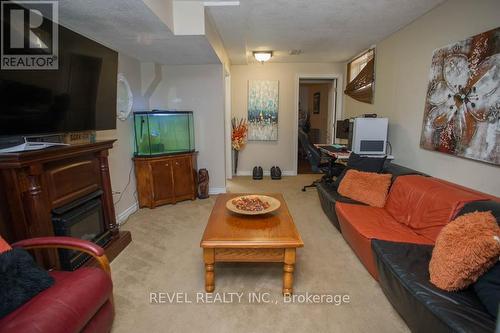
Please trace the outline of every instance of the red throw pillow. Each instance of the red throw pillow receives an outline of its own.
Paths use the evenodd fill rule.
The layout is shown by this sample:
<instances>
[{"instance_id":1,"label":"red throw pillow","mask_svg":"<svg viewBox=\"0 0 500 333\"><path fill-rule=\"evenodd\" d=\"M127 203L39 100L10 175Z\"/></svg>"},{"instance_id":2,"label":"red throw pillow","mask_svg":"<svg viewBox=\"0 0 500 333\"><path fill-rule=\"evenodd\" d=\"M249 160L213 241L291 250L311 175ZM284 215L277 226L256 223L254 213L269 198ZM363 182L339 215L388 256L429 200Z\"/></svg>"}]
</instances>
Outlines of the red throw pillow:
<instances>
[{"instance_id":1,"label":"red throw pillow","mask_svg":"<svg viewBox=\"0 0 500 333\"><path fill-rule=\"evenodd\" d=\"M391 184L392 174L381 174L369 172L364 172L351 169L347 171L338 188L338 193L344 196L363 203L376 207L384 207L389 188Z\"/></svg>"},{"instance_id":2,"label":"red throw pillow","mask_svg":"<svg viewBox=\"0 0 500 333\"><path fill-rule=\"evenodd\" d=\"M442 229L437 238L429 266L430 280L436 287L449 291L454 291L464 289L474 282L499 260L500 250L500 229L494 216L489 212L476 212L464 214L448 224Z\"/></svg>"},{"instance_id":3,"label":"red throw pillow","mask_svg":"<svg viewBox=\"0 0 500 333\"><path fill-rule=\"evenodd\" d=\"M3 252L11 250L11 246L0 236L0 253L4 253Z\"/></svg>"}]
</instances>

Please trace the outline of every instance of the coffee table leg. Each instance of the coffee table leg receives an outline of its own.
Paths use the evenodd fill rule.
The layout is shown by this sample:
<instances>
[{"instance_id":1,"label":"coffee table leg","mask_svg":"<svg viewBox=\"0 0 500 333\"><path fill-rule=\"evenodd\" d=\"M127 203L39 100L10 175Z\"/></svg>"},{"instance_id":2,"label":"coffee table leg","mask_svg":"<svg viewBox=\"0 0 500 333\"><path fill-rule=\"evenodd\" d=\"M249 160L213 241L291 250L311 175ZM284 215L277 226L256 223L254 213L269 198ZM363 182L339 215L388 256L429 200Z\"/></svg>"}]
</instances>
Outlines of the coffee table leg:
<instances>
[{"instance_id":1,"label":"coffee table leg","mask_svg":"<svg viewBox=\"0 0 500 333\"><path fill-rule=\"evenodd\" d=\"M284 255L284 261L283 284L283 294L292 294L293 290L293 276L296 256L296 252L295 248L286 248Z\"/></svg>"},{"instance_id":2,"label":"coffee table leg","mask_svg":"<svg viewBox=\"0 0 500 333\"><path fill-rule=\"evenodd\" d=\"M215 256L214 249L209 248L205 248L204 247L203 252L205 267L205 288L206 292L213 292L215 288L215 274L214 270L215 260Z\"/></svg>"}]
</instances>

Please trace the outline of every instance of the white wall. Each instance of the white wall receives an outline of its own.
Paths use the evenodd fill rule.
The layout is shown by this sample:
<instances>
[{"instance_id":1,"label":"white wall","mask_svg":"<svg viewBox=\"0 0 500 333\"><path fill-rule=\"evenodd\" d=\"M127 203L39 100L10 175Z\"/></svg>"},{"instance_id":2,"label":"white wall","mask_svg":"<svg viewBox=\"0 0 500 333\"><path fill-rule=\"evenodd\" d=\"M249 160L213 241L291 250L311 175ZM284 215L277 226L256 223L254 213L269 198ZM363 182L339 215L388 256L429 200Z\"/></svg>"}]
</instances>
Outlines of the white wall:
<instances>
[{"instance_id":1,"label":"white wall","mask_svg":"<svg viewBox=\"0 0 500 333\"><path fill-rule=\"evenodd\" d=\"M309 74L313 75L326 74L334 74L342 76L344 72L344 64L336 63L265 63L267 64L231 65L232 116L247 118L247 98L248 80L279 80L279 100L278 141L252 141L239 153L238 174L251 174L253 167L260 164L266 172L274 165L279 166L284 173L290 174L296 171L295 158L297 153L293 135L294 128L296 123L295 114L297 95L297 79L299 74Z\"/></svg>"},{"instance_id":2,"label":"white wall","mask_svg":"<svg viewBox=\"0 0 500 333\"><path fill-rule=\"evenodd\" d=\"M495 195L500 195L500 168L496 166L422 149L419 146L428 78L433 50L499 26L500 22L500 0L450 0L421 17L405 28L379 43L376 50L376 80L374 105L363 104L346 97L346 114L350 116L374 112L390 118L389 136L397 163L422 171L431 175Z\"/></svg>"},{"instance_id":3,"label":"white wall","mask_svg":"<svg viewBox=\"0 0 500 333\"><path fill-rule=\"evenodd\" d=\"M196 148L199 152L198 159L198 168L207 168L210 173L210 185L212 193L225 191L224 152L224 91L222 71L222 65L176 66L159 66L160 72L155 74L155 64L142 64L136 59L120 54L119 59L118 72L124 74L130 85L134 98L133 110L164 109L189 109L195 111L195 130ZM136 185L132 159L134 152L133 116L131 116L125 121L117 120L117 130L97 131L97 140L117 139L109 156L109 164L113 192L123 192L114 195L115 209L119 223L123 221L137 209Z\"/></svg>"},{"instance_id":4,"label":"white wall","mask_svg":"<svg viewBox=\"0 0 500 333\"><path fill-rule=\"evenodd\" d=\"M207 168L210 175L210 191L213 193L225 191L224 129L224 88L223 65L187 65L183 66L161 66L161 80L149 99L149 108L154 109L162 109L193 110L195 126L195 143L198 153L198 168ZM142 86L145 91L155 77L153 68L154 64L142 64Z\"/></svg>"},{"instance_id":5,"label":"white wall","mask_svg":"<svg viewBox=\"0 0 500 333\"><path fill-rule=\"evenodd\" d=\"M117 130L101 131L97 133L97 140L112 139L116 139L113 149L110 151L109 162L111 181L113 191L124 193L114 195L115 211L118 217L118 222L122 222L126 217L137 209L137 200L135 195L136 187L132 159L134 151L133 119L131 115L126 121L117 120ZM140 62L133 58L119 54L118 72L123 73L130 85L134 98L133 110L144 109L145 104L141 94L141 75ZM130 184L129 181L129 173L130 175Z\"/></svg>"}]
</instances>

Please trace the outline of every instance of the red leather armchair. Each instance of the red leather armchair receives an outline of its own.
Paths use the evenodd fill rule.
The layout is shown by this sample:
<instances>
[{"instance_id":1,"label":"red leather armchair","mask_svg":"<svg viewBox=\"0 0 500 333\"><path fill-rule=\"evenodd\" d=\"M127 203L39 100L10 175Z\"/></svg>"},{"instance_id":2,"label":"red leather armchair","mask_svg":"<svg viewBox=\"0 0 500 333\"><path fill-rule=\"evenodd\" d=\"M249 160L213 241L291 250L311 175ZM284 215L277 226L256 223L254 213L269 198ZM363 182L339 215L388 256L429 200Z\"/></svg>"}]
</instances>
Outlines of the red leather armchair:
<instances>
[{"instance_id":1,"label":"red leather armchair","mask_svg":"<svg viewBox=\"0 0 500 333\"><path fill-rule=\"evenodd\" d=\"M110 332L114 317L112 285L109 262L102 248L93 243L86 241L69 237L42 237L25 240L12 244L12 247L21 247L27 249L50 248L62 248L81 251L93 256L99 264L101 269L97 268L81 268L73 272L57 271L49 272L55 281L54 285L39 294L13 312L0 319L0 333L34 332L41 333L98 332Z\"/></svg>"}]
</instances>

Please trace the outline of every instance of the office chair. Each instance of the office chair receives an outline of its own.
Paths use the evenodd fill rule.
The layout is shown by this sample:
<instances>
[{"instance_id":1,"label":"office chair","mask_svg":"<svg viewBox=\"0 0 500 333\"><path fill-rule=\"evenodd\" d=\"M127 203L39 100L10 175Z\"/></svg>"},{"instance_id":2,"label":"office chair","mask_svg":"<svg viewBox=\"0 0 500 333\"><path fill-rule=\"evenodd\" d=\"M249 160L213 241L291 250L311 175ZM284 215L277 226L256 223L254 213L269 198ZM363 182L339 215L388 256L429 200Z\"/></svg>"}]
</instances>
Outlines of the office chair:
<instances>
[{"instance_id":1,"label":"office chair","mask_svg":"<svg viewBox=\"0 0 500 333\"><path fill-rule=\"evenodd\" d=\"M308 146L308 142L309 142L307 133L300 127L299 126L298 137L301 148L300 154L301 152L307 159Z\"/></svg>"},{"instance_id":2,"label":"office chair","mask_svg":"<svg viewBox=\"0 0 500 333\"><path fill-rule=\"evenodd\" d=\"M303 187L301 191L306 191L307 188L314 187L320 182L325 181L332 181L332 177L341 173L337 170L339 166L335 163L333 158L329 157L323 157L319 150L312 144L310 142L307 135L303 130L299 128L299 138L302 148L306 152L307 158L311 166L312 172L320 172L324 174L321 179L315 181L309 185Z\"/></svg>"}]
</instances>

